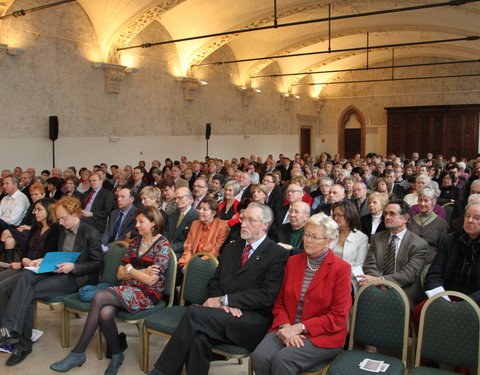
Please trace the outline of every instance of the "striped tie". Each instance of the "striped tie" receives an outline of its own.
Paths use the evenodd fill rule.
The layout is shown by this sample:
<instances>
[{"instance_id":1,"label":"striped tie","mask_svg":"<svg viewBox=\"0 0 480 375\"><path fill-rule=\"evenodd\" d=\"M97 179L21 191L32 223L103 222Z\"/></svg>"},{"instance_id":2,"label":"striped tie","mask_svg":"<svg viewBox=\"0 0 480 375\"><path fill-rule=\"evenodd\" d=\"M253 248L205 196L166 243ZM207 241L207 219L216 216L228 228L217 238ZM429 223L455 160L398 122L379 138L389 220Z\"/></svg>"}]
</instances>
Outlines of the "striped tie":
<instances>
[{"instance_id":1,"label":"striped tie","mask_svg":"<svg viewBox=\"0 0 480 375\"><path fill-rule=\"evenodd\" d=\"M386 250L384 262L383 267L383 275L389 275L394 273L395 271L395 263L396 245L396 241L398 237L395 235L393 235L390 240L390 241Z\"/></svg>"}]
</instances>

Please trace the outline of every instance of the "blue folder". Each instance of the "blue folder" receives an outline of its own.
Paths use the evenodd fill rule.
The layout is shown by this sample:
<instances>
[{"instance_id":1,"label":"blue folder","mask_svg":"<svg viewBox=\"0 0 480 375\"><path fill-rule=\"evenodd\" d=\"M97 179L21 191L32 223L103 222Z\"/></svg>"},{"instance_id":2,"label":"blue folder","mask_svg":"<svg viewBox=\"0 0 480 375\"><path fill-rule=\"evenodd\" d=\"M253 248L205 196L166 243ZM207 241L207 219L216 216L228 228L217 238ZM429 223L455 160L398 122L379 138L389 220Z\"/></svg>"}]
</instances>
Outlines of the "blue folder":
<instances>
[{"instance_id":1,"label":"blue folder","mask_svg":"<svg viewBox=\"0 0 480 375\"><path fill-rule=\"evenodd\" d=\"M52 272L58 270L57 265L68 262L74 263L78 258L81 252L47 252L44 257L37 272L38 273L45 273Z\"/></svg>"}]
</instances>

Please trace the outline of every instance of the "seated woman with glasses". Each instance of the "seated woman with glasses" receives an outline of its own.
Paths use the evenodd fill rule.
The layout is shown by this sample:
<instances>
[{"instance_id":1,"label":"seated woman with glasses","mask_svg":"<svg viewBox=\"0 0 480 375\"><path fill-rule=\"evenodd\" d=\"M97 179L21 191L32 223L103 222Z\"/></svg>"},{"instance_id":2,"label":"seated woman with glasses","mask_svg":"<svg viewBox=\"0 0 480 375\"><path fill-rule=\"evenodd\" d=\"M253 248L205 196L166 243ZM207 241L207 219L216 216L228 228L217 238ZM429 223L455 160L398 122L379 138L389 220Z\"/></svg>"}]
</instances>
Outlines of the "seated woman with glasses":
<instances>
[{"instance_id":1,"label":"seated woman with glasses","mask_svg":"<svg viewBox=\"0 0 480 375\"><path fill-rule=\"evenodd\" d=\"M351 304L351 268L349 264L336 256L330 248L331 242L337 239L338 224L322 213L311 216L305 226L303 238L305 252L290 257L286 266L284 280L273 309L274 320L268 333L252 354L253 369L257 375L282 374L297 374L332 358L342 351L347 334L347 321Z\"/></svg>"}]
</instances>

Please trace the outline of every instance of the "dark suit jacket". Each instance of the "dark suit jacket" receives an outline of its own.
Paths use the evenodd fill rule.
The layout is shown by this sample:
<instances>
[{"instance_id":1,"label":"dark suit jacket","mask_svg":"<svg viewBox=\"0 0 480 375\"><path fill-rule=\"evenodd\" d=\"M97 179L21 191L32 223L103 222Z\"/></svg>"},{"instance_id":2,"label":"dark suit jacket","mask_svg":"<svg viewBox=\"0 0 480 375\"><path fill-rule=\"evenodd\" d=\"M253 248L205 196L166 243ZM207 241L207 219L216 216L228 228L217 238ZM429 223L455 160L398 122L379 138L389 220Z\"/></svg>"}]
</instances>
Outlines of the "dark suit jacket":
<instances>
[{"instance_id":1,"label":"dark suit jacket","mask_svg":"<svg viewBox=\"0 0 480 375\"><path fill-rule=\"evenodd\" d=\"M167 224L165 230L165 235L169 241L172 249L176 254L178 259L182 256L183 252L183 245L187 237L191 227L193 221L197 220L199 218L198 211L197 211L191 207L177 228L177 223L180 213L178 209L173 213L168 216Z\"/></svg>"},{"instance_id":2,"label":"dark suit jacket","mask_svg":"<svg viewBox=\"0 0 480 375\"><path fill-rule=\"evenodd\" d=\"M404 290L408 297L412 306L413 307L423 296L421 292L420 275L425 262L425 258L429 248L427 242L409 230L405 233L396 257L396 270L394 274L384 276L382 272L383 269L384 257L388 244L390 236L389 230L372 235L369 250L363 268L365 275L377 276L396 283Z\"/></svg>"},{"instance_id":3,"label":"dark suit jacket","mask_svg":"<svg viewBox=\"0 0 480 375\"><path fill-rule=\"evenodd\" d=\"M271 207L274 212L275 212L277 208L281 206L283 203L284 198L284 194L280 186L276 185L268 197L266 204Z\"/></svg>"},{"instance_id":4,"label":"dark suit jacket","mask_svg":"<svg viewBox=\"0 0 480 375\"><path fill-rule=\"evenodd\" d=\"M77 190L75 189L72 194L72 197L79 199L81 202L82 200L83 194ZM62 196L63 197L68 195L67 193L63 193Z\"/></svg>"},{"instance_id":5,"label":"dark suit jacket","mask_svg":"<svg viewBox=\"0 0 480 375\"><path fill-rule=\"evenodd\" d=\"M328 216L330 216L332 212L331 208L331 204L330 203L326 203L326 204L319 205L314 212L314 214L320 213L321 212Z\"/></svg>"},{"instance_id":6,"label":"dark suit jacket","mask_svg":"<svg viewBox=\"0 0 480 375\"><path fill-rule=\"evenodd\" d=\"M141 205L141 200L140 195L141 191L146 185L146 184L142 182L137 186L139 187L134 187L133 183L130 183L125 186L129 188L134 192L134 203L133 203L136 207L140 207Z\"/></svg>"},{"instance_id":7,"label":"dark suit jacket","mask_svg":"<svg viewBox=\"0 0 480 375\"><path fill-rule=\"evenodd\" d=\"M245 241L225 245L217 270L208 285L208 297L216 297L227 295L229 306L236 307L245 312L240 319L227 319L224 328L227 336L240 345L252 351L263 338L272 321L272 308L283 279L285 263L288 257L288 252L267 237L250 257L241 269L240 262L245 245Z\"/></svg>"},{"instance_id":8,"label":"dark suit jacket","mask_svg":"<svg viewBox=\"0 0 480 375\"><path fill-rule=\"evenodd\" d=\"M360 218L362 230L362 232L366 234L370 241L372 226L372 216L373 215L369 214L365 216L363 216ZM384 223L384 218L382 214L382 218L380 223L375 232L376 233L378 233L387 230Z\"/></svg>"},{"instance_id":9,"label":"dark suit jacket","mask_svg":"<svg viewBox=\"0 0 480 375\"><path fill-rule=\"evenodd\" d=\"M79 288L86 285L97 285L99 281L99 277L104 265L104 254L101 245L101 238L99 232L93 227L81 219L77 232L74 244L74 250L81 253L75 264L75 268L73 272L75 276L77 285ZM59 236L58 249L62 251L65 240L66 234L65 230L61 230Z\"/></svg>"},{"instance_id":10,"label":"dark suit jacket","mask_svg":"<svg viewBox=\"0 0 480 375\"><path fill-rule=\"evenodd\" d=\"M289 211L290 205L282 205L284 204L277 206L275 211L274 212L275 217L274 219L274 223L272 224L272 228L274 226L278 227L282 225L284 219L288 211ZM270 229L273 230L273 229L274 228Z\"/></svg>"},{"instance_id":11,"label":"dark suit jacket","mask_svg":"<svg viewBox=\"0 0 480 375\"><path fill-rule=\"evenodd\" d=\"M83 220L95 228L96 228L99 233L103 233L106 229L107 223L108 218L114 206L114 199L113 194L111 191L101 188L96 195L91 207L92 217L84 217ZM91 188L83 194L82 203L87 199L91 191Z\"/></svg>"},{"instance_id":12,"label":"dark suit jacket","mask_svg":"<svg viewBox=\"0 0 480 375\"><path fill-rule=\"evenodd\" d=\"M113 191L114 186L113 185L110 181L106 179L106 181L105 179L102 185L103 188L108 190Z\"/></svg>"},{"instance_id":13,"label":"dark suit jacket","mask_svg":"<svg viewBox=\"0 0 480 375\"><path fill-rule=\"evenodd\" d=\"M395 183L393 187L392 192L398 199L403 199L407 193L407 191L404 187L397 183Z\"/></svg>"},{"instance_id":14,"label":"dark suit jacket","mask_svg":"<svg viewBox=\"0 0 480 375\"><path fill-rule=\"evenodd\" d=\"M133 231L135 228L135 213L136 207L132 206L128 212L121 225L117 233L117 240L120 241L125 239L127 233ZM102 236L102 244L106 245L111 242L117 220L120 214L120 209L117 208L111 212L109 222L107 227L105 231Z\"/></svg>"},{"instance_id":15,"label":"dark suit jacket","mask_svg":"<svg viewBox=\"0 0 480 375\"><path fill-rule=\"evenodd\" d=\"M269 234L271 239L276 242L282 242L280 243L290 244L291 238L293 231L292 226L288 223L274 228ZM301 237L297 247L295 247L289 252L291 256L297 254L304 252L303 236Z\"/></svg>"},{"instance_id":16,"label":"dark suit jacket","mask_svg":"<svg viewBox=\"0 0 480 375\"><path fill-rule=\"evenodd\" d=\"M449 287L449 283L454 276L455 268L458 258L461 253L461 247L460 236L465 235L462 230L447 235L442 238L437 248L437 254L428 271L425 281L425 290L430 290L439 287L444 287L445 290L455 290ZM480 263L477 256L477 262L475 268L476 272L475 277L475 281L478 289L469 295L477 304L480 304Z\"/></svg>"},{"instance_id":17,"label":"dark suit jacket","mask_svg":"<svg viewBox=\"0 0 480 375\"><path fill-rule=\"evenodd\" d=\"M351 294L351 268L349 264L335 255L330 249L329 252L312 279L304 297L305 302L302 313L301 322L306 325L307 332L306 336L316 346L328 348L340 347L344 344L347 333L347 322L352 301ZM289 258L285 271L285 278L273 310L274 318L271 330L277 330L280 325L287 324L294 324L298 308L307 261L304 253Z\"/></svg>"}]
</instances>

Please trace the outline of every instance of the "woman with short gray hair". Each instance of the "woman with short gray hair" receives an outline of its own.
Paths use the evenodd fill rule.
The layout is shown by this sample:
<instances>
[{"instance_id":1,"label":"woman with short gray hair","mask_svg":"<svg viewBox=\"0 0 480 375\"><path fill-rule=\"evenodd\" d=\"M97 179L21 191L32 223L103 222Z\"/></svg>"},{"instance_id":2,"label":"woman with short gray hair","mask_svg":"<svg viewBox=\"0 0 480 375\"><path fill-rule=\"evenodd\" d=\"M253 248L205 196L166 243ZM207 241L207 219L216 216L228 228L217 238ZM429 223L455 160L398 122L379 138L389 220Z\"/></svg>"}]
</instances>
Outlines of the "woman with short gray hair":
<instances>
[{"instance_id":1,"label":"woman with short gray hair","mask_svg":"<svg viewBox=\"0 0 480 375\"><path fill-rule=\"evenodd\" d=\"M408 229L422 238L429 244L429 249L426 256L425 264L430 264L433 260L437 252L437 246L442 236L448 232L448 223L434 212L434 208L439 195L438 188L436 189L431 186L428 186L422 189L418 197L418 213L414 215L408 224Z\"/></svg>"},{"instance_id":2,"label":"woman with short gray hair","mask_svg":"<svg viewBox=\"0 0 480 375\"><path fill-rule=\"evenodd\" d=\"M347 333L347 321L352 300L350 295L351 285L351 268L349 264L334 254L330 247L331 242L337 238L338 227L335 221L322 212L309 218L306 222L303 237L305 251L289 258L285 271L284 281L273 308L274 319L270 330L252 354L253 369L257 375L280 374L296 374L329 360L342 351Z\"/></svg>"}]
</instances>

